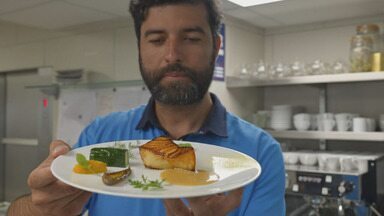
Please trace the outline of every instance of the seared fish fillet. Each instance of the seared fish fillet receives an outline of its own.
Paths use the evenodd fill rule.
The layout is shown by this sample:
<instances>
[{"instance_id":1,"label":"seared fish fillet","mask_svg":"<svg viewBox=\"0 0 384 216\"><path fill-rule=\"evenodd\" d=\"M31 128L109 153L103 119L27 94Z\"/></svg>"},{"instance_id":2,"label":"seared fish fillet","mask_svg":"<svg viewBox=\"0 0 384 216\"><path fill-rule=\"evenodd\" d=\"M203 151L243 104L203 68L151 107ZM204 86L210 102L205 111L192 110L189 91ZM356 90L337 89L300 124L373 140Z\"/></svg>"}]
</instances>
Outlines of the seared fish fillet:
<instances>
[{"instance_id":1,"label":"seared fish fillet","mask_svg":"<svg viewBox=\"0 0 384 216\"><path fill-rule=\"evenodd\" d=\"M191 147L180 147L171 140L170 138L161 136L154 139L143 145L139 147L140 155L146 167L154 169L164 169L179 168L194 171L195 169L196 161L194 149Z\"/></svg>"}]
</instances>

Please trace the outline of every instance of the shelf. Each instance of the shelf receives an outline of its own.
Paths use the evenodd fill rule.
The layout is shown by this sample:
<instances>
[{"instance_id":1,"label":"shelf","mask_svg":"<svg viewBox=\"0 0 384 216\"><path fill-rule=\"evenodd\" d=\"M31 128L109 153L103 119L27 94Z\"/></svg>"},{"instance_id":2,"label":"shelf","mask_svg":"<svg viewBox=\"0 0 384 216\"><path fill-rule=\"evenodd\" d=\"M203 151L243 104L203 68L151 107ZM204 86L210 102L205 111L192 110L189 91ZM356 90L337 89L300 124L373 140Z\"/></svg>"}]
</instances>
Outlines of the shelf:
<instances>
[{"instance_id":1,"label":"shelf","mask_svg":"<svg viewBox=\"0 0 384 216\"><path fill-rule=\"evenodd\" d=\"M322 131L296 131L292 130L286 131L281 131L267 130L271 135L276 138L299 139L308 139L321 140L319 139L328 140L335 140L358 141L371 141L384 142L384 132L342 132L332 131L328 132Z\"/></svg>"},{"instance_id":2,"label":"shelf","mask_svg":"<svg viewBox=\"0 0 384 216\"><path fill-rule=\"evenodd\" d=\"M299 165L285 164L285 170L301 172L305 172L320 173L324 173L324 170L319 168L318 166L311 166ZM327 173L330 174L336 174L341 175L339 174L346 175L350 175L359 176L367 172L368 171L358 171L360 170L352 171L348 171L350 172L344 171L337 171L327 170Z\"/></svg>"},{"instance_id":3,"label":"shelf","mask_svg":"<svg viewBox=\"0 0 384 216\"><path fill-rule=\"evenodd\" d=\"M115 81L95 82L86 83L80 82L82 83L64 84L59 83L47 84L28 86L25 87L27 88L33 89L54 88L66 89L77 88L107 88L112 87L127 86L131 86L144 85L144 82L141 80L126 80L122 81Z\"/></svg>"},{"instance_id":4,"label":"shelf","mask_svg":"<svg viewBox=\"0 0 384 216\"><path fill-rule=\"evenodd\" d=\"M310 84L333 83L358 82L377 81L384 80L384 72L362 72L358 73L333 74L315 75L301 76L282 78L278 79L262 80L253 79L249 78L250 79L242 79L237 77L229 76L226 77L226 84L228 88L249 87L277 86L288 85Z\"/></svg>"},{"instance_id":5,"label":"shelf","mask_svg":"<svg viewBox=\"0 0 384 216\"><path fill-rule=\"evenodd\" d=\"M143 80L125 80L123 81L113 81L97 82L83 83L83 82L67 84L61 83L54 83L38 85L29 86L25 86L25 88L30 89L38 89L42 92L47 95L56 96L54 97L58 98L60 90L63 89L88 89L107 88L124 87L145 85Z\"/></svg>"}]
</instances>

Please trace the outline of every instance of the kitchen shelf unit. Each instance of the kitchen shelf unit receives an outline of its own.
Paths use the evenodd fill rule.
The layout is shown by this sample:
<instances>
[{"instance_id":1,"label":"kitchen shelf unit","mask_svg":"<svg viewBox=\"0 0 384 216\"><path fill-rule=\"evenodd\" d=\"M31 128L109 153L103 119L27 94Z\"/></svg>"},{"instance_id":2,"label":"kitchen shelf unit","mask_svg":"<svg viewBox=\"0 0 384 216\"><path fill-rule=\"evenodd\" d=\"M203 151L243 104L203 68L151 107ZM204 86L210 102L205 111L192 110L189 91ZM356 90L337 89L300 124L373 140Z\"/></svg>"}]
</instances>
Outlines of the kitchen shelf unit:
<instances>
[{"instance_id":1,"label":"kitchen shelf unit","mask_svg":"<svg viewBox=\"0 0 384 216\"><path fill-rule=\"evenodd\" d=\"M323 139L328 140L334 140L357 141L371 141L384 142L384 132L353 132L349 131L345 132L333 131L301 131L291 130L283 131L267 130L273 137L277 138L300 139L306 139L319 140Z\"/></svg>"},{"instance_id":2,"label":"kitchen shelf unit","mask_svg":"<svg viewBox=\"0 0 384 216\"><path fill-rule=\"evenodd\" d=\"M226 77L226 82L227 88L264 87L299 85L310 85L319 88L319 113L323 113L327 112L326 108L327 100L327 84L338 83L366 82L377 81L384 81L384 71L378 72L364 72L354 73L334 74L314 75L291 77L265 80L249 79L241 79L237 77L229 76ZM271 135L276 138L290 139L319 140L320 150L326 150L326 141L329 140L358 141L371 141L384 144L384 132L355 132L347 131L349 132L329 131L330 132L322 131L303 131L291 130L283 131L267 130Z\"/></svg>"},{"instance_id":3,"label":"kitchen shelf unit","mask_svg":"<svg viewBox=\"0 0 384 216\"><path fill-rule=\"evenodd\" d=\"M299 76L282 78L270 79L266 80L248 79L242 79L237 77L229 76L226 77L226 84L228 88L247 87L266 87L271 86L294 85L322 84L327 83L339 83L356 82L360 82L377 81L384 80L384 72L360 72L358 73L353 73L333 74L315 75Z\"/></svg>"}]
</instances>

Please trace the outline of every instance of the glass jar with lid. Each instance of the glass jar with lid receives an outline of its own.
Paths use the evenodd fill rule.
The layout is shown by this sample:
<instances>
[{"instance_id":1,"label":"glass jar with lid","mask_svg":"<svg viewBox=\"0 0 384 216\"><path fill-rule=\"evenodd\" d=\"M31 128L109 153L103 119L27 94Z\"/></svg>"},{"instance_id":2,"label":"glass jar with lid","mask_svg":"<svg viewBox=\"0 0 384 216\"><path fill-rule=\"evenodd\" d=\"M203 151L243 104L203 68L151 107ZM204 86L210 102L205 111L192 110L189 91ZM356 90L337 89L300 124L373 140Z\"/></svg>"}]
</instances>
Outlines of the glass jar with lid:
<instances>
[{"instance_id":1,"label":"glass jar with lid","mask_svg":"<svg viewBox=\"0 0 384 216\"><path fill-rule=\"evenodd\" d=\"M363 24L365 25L360 25L356 27L356 31L358 35L364 35L370 37L372 41L372 59L371 70L369 71L379 71L383 70L383 63L384 65L383 56L383 45L381 39L380 31L380 27L378 25L374 24Z\"/></svg>"},{"instance_id":2,"label":"glass jar with lid","mask_svg":"<svg viewBox=\"0 0 384 216\"><path fill-rule=\"evenodd\" d=\"M366 72L371 71L372 67L372 53L373 47L372 38L368 36L364 35L356 35L351 38L350 58L350 66L351 64L350 71L353 72Z\"/></svg>"},{"instance_id":3,"label":"glass jar with lid","mask_svg":"<svg viewBox=\"0 0 384 216\"><path fill-rule=\"evenodd\" d=\"M381 49L380 32L380 28L378 25L374 24L362 24L364 25L359 25L356 27L356 31L357 35L365 35L371 37L372 41L372 51L375 52L379 51Z\"/></svg>"}]
</instances>

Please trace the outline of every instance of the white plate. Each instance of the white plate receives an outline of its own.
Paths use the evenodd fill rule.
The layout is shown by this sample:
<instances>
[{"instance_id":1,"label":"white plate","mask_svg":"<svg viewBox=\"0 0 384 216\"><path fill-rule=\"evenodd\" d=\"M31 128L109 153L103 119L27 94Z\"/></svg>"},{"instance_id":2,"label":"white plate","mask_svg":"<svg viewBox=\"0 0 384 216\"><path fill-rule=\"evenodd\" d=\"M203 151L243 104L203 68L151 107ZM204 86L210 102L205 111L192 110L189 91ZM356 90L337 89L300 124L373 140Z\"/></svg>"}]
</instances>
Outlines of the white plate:
<instances>
[{"instance_id":1,"label":"white plate","mask_svg":"<svg viewBox=\"0 0 384 216\"><path fill-rule=\"evenodd\" d=\"M108 186L102 183L101 174L77 174L72 172L72 169L76 163L76 153L83 153L88 159L90 149L96 147L110 147L115 145L115 142L107 142L75 149L64 155L60 156L52 162L51 169L55 177L67 184L77 188L92 192L110 195L141 198L167 198L190 197L200 196L214 194L229 191L247 185L256 179L261 174L261 168L257 161L250 157L242 153L230 149L217 146L193 142L186 142L191 144L195 150L196 160L196 168L199 170L204 170L215 173L219 176L219 180L209 185L197 186L183 186L173 185L166 183L163 185L163 189L142 191L144 190L134 188L126 181L120 183L112 186ZM129 179L141 179L142 174L150 180L160 180L160 176L161 170L156 170L145 168L139 154L138 148L132 150L134 157L129 159L132 172ZM128 146L129 144L140 145L145 143L149 140L131 140L127 141L119 141L119 143ZM117 169L108 167L109 170ZM187 143L185 142L180 142L176 141L176 143Z\"/></svg>"}]
</instances>

